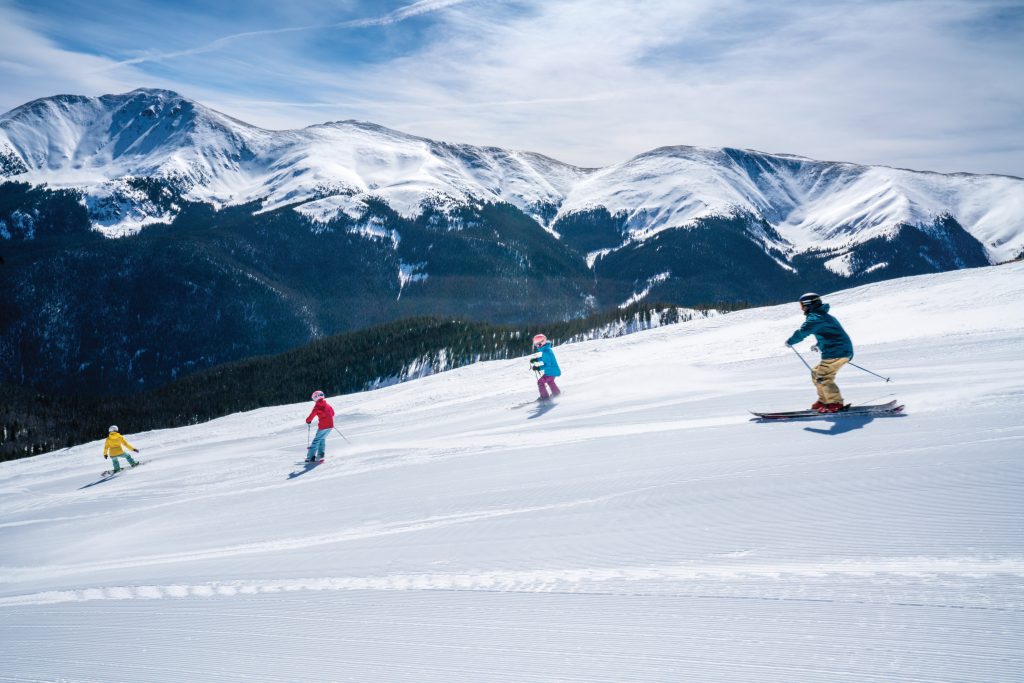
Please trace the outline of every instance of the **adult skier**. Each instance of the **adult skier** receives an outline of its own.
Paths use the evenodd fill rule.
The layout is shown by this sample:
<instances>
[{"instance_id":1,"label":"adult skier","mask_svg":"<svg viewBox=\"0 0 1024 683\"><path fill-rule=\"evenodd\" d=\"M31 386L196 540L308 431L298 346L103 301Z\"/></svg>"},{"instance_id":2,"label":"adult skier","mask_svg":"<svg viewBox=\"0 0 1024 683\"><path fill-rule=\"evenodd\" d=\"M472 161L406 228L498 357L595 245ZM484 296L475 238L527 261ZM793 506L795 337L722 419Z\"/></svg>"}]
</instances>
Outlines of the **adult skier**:
<instances>
[{"instance_id":1,"label":"adult skier","mask_svg":"<svg viewBox=\"0 0 1024 683\"><path fill-rule=\"evenodd\" d=\"M121 466L118 458L125 457L131 468L139 464L127 451L132 451L137 453L141 452L131 444L120 434L116 425L111 425L108 429L108 436L105 441L103 451L103 457L106 459L111 459L113 464L113 473L117 473L121 471Z\"/></svg>"},{"instance_id":2,"label":"adult skier","mask_svg":"<svg viewBox=\"0 0 1024 683\"><path fill-rule=\"evenodd\" d=\"M561 393L555 382L555 378L561 375L561 372L549 341L544 334L538 334L533 337L533 347L537 352L531 359L531 368L541 373L537 381L540 394L540 400L546 400L557 396ZM550 386L550 397L548 391Z\"/></svg>"},{"instance_id":3,"label":"adult skier","mask_svg":"<svg viewBox=\"0 0 1024 683\"><path fill-rule=\"evenodd\" d=\"M311 423L314 417L318 417L318 429L310 444L305 460L307 462L314 462L325 457L325 441L327 436L334 427L333 419L335 412L325 399L324 393L320 390L313 392L311 399L316 403L306 421L307 425Z\"/></svg>"},{"instance_id":4,"label":"adult skier","mask_svg":"<svg viewBox=\"0 0 1024 683\"><path fill-rule=\"evenodd\" d=\"M829 314L829 305L823 303L820 296L815 293L807 293L800 297L799 302L805 317L804 323L786 342L787 346L791 347L813 334L818 342L811 350L821 350L821 362L812 369L811 377L818 394L818 400L810 408L821 413L835 413L841 411L845 404L839 388L835 382L836 373L853 358L854 353L852 342L838 320Z\"/></svg>"}]
</instances>

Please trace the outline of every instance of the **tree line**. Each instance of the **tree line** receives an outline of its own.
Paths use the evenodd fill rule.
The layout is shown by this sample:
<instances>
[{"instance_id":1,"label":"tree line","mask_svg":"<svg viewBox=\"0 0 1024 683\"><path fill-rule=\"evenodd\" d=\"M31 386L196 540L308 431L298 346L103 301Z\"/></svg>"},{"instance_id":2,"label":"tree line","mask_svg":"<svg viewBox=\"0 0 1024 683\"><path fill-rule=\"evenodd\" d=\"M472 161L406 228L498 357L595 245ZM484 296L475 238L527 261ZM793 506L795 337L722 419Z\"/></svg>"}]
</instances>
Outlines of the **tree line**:
<instances>
[{"instance_id":1,"label":"tree line","mask_svg":"<svg viewBox=\"0 0 1024 683\"><path fill-rule=\"evenodd\" d=\"M670 305L643 303L574 320L540 324L504 325L434 317L419 317L392 322L359 331L325 337L284 353L228 363L195 373L154 390L124 395L97 397L56 395L12 385L0 387L0 460L10 460L69 447L104 437L109 424L118 424L126 433L196 424L233 413L306 400L313 389L321 389L329 395L349 394L487 360L506 359L530 354L532 335L541 331L557 345L596 338L616 336L664 325L684 322L698 315L706 315L709 308L685 309ZM746 306L742 303L728 306L733 309Z\"/></svg>"}]
</instances>

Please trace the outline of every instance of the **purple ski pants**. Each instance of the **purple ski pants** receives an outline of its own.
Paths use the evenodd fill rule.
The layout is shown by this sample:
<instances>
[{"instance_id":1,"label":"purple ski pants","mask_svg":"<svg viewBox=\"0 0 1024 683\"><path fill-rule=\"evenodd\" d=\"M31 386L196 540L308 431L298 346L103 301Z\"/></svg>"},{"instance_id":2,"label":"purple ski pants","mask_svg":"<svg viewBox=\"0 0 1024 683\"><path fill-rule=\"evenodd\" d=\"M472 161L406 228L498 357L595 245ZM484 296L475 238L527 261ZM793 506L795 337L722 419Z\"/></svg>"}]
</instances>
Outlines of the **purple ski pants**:
<instances>
[{"instance_id":1,"label":"purple ski pants","mask_svg":"<svg viewBox=\"0 0 1024 683\"><path fill-rule=\"evenodd\" d=\"M544 375L539 378L537 382L541 398L545 399L549 397L548 389L550 386L551 396L556 396L560 394L560 391L555 382L555 376Z\"/></svg>"}]
</instances>

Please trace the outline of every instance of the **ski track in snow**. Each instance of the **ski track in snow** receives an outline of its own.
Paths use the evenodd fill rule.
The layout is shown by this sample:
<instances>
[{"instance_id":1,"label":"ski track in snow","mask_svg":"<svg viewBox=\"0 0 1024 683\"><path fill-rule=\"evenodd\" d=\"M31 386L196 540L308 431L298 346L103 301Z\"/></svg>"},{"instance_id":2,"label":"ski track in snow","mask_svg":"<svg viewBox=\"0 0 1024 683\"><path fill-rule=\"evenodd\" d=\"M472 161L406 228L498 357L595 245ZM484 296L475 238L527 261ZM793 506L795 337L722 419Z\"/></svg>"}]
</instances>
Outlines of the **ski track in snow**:
<instances>
[{"instance_id":1,"label":"ski track in snow","mask_svg":"<svg viewBox=\"0 0 1024 683\"><path fill-rule=\"evenodd\" d=\"M552 412L506 410L536 391L520 360L485 363L360 395L331 399L350 444L331 438L326 463L294 480L287 479L304 450L306 404L268 408L186 428L131 435L148 466L99 485L99 442L0 466L0 681L887 681L1021 681L1024 634L1024 420L1024 363L1024 263L871 285L828 297L857 344L856 363L894 376L889 386L850 367L839 376L847 398L859 403L899 399L908 406L904 417L830 418L801 423L753 424L745 410L801 407L810 393L805 370L781 343L800 321L792 306L759 309L558 349L566 394Z\"/></svg>"},{"instance_id":2,"label":"ski track in snow","mask_svg":"<svg viewBox=\"0 0 1024 683\"><path fill-rule=\"evenodd\" d=\"M710 594L737 599L756 599L851 602L850 598L813 597L807 594L808 585L828 585L844 579L884 581L886 591L851 601L896 604L891 588L902 583L901 590L926 590L925 586L913 586L917 582L945 588L962 585L966 578L983 583L1005 581L1010 587L1024 577L1024 558L991 560L975 558L911 558L767 565L712 565L662 567L658 566L507 571L449 574L411 574L376 577L323 577L257 581L247 580L221 581L193 584L114 586L67 591L51 591L0 599L0 607L92 601L227 596L303 591L420 590L605 594L661 594L706 597ZM952 604L933 605L962 609L971 608L1024 613L1024 601L994 605L973 595L964 595ZM737 588L754 586L761 580L772 579L774 596L736 595ZM903 605L922 604L923 598L904 598Z\"/></svg>"}]
</instances>

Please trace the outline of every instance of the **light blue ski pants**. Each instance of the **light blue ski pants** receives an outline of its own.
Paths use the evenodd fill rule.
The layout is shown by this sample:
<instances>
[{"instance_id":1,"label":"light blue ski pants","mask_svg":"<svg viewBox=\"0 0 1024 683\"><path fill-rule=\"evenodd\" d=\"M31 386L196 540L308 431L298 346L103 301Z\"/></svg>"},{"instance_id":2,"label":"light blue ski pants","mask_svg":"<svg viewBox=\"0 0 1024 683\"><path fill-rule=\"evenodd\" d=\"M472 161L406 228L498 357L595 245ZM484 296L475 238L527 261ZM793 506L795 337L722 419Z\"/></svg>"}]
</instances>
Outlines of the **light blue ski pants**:
<instances>
[{"instance_id":1,"label":"light blue ski pants","mask_svg":"<svg viewBox=\"0 0 1024 683\"><path fill-rule=\"evenodd\" d=\"M325 454L325 441L327 436L331 431L330 427L327 429L318 429L310 445L307 453L306 460L313 460L316 456L323 457Z\"/></svg>"},{"instance_id":2,"label":"light blue ski pants","mask_svg":"<svg viewBox=\"0 0 1024 683\"><path fill-rule=\"evenodd\" d=\"M118 472L122 469L119 462L119 458L125 457L129 463L132 467L138 464L131 456L130 454L126 453L125 454L114 456L110 456L110 460L112 461L113 469L114 472Z\"/></svg>"}]
</instances>

